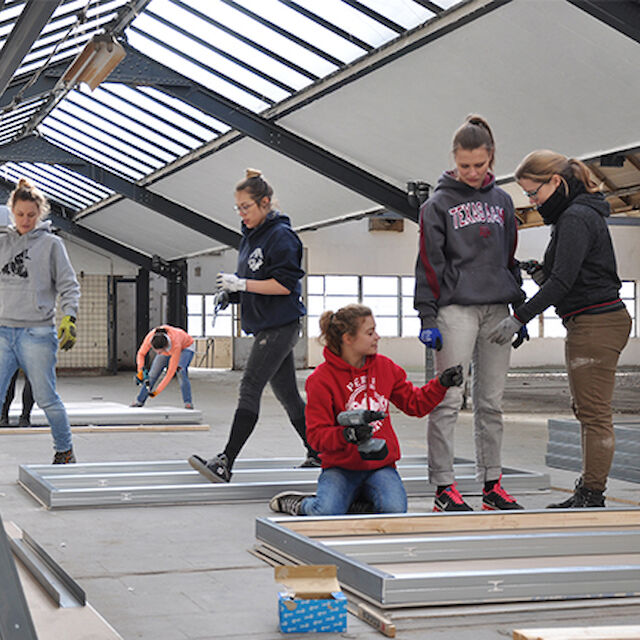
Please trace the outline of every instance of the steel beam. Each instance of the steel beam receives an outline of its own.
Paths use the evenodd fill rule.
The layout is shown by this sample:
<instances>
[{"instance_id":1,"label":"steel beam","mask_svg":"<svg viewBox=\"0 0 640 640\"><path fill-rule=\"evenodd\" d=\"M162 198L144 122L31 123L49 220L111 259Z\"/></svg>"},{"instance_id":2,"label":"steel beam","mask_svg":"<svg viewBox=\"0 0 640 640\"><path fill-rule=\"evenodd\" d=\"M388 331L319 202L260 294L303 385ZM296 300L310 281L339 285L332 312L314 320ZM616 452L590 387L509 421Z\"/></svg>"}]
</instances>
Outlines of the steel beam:
<instances>
[{"instance_id":1,"label":"steel beam","mask_svg":"<svg viewBox=\"0 0 640 640\"><path fill-rule=\"evenodd\" d=\"M112 505L129 506L160 504L219 503L245 501L267 501L278 492L291 490L315 493L319 469L297 468L300 461L295 458L277 459L239 459L235 464L232 482L228 484L213 484L192 469L186 461L165 461L110 463L89 463L70 465L20 465L18 482L48 508L85 507ZM428 483L426 471L426 456L406 456L397 465L409 497L431 496L436 488ZM504 468L503 481L513 493L535 492L549 489L549 475ZM454 466L458 486L463 493L477 495L482 494L482 484L475 479L474 463L458 460Z\"/></svg>"},{"instance_id":2,"label":"steel beam","mask_svg":"<svg viewBox=\"0 0 640 640\"><path fill-rule=\"evenodd\" d=\"M571 4L579 8L623 34L640 43L640 5L637 0L617 0L613 2L610 0L566 0Z\"/></svg>"},{"instance_id":3,"label":"steel beam","mask_svg":"<svg viewBox=\"0 0 640 640\"><path fill-rule=\"evenodd\" d=\"M4 42L0 55L0 96L4 93L14 74L48 22L59 4L60 0L28 0L9 35Z\"/></svg>"},{"instance_id":4,"label":"steel beam","mask_svg":"<svg viewBox=\"0 0 640 640\"><path fill-rule=\"evenodd\" d=\"M256 518L256 538L299 562L313 564L335 564L338 568L338 578L344 587L384 608L454 604L612 597L639 594L640 555L637 538L640 534L640 513L636 510L616 510L598 511L597 518L593 510L512 513L426 514L367 516L351 516L347 518ZM324 540L303 535L300 522L306 531L323 524L330 527L334 535L349 540L368 530L372 539L369 544L353 542L368 547L366 558L377 560L373 565L349 554L347 547L331 546ZM423 549L420 555L385 558L385 550L399 535L415 535L414 531L421 531ZM602 520L600 531L620 532L624 550L604 542L594 523L590 528L585 522L596 522ZM566 554L550 555L548 549L549 533L564 547ZM438 553L447 548L449 538L459 545L459 556L447 558ZM482 547L481 539L485 539L483 557L479 559L472 554ZM432 527L443 532L433 536L423 533ZM468 547L464 544L464 537L475 539ZM465 537L460 534L461 527L470 529ZM473 528L474 520L480 525L476 532Z\"/></svg>"},{"instance_id":5,"label":"steel beam","mask_svg":"<svg viewBox=\"0 0 640 640\"><path fill-rule=\"evenodd\" d=\"M68 166L74 171L150 209L221 243L236 248L240 245L241 234L198 213L117 175L76 155L71 153L43 138L34 135L0 146L0 162L41 162Z\"/></svg>"},{"instance_id":6,"label":"steel beam","mask_svg":"<svg viewBox=\"0 0 640 640\"><path fill-rule=\"evenodd\" d=\"M11 551L1 517L0 519L0 639L5 640L37 640L37 636Z\"/></svg>"}]
</instances>

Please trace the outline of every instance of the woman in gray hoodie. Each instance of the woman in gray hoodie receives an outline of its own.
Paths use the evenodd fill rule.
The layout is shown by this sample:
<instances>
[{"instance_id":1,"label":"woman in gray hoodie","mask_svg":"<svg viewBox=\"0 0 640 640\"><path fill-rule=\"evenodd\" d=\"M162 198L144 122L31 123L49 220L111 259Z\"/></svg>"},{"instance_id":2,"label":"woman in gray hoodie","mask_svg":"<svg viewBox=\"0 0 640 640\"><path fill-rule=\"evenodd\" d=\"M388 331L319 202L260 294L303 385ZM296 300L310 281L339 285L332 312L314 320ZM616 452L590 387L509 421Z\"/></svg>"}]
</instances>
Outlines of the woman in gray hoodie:
<instances>
[{"instance_id":1,"label":"woman in gray hoodie","mask_svg":"<svg viewBox=\"0 0 640 640\"><path fill-rule=\"evenodd\" d=\"M0 397L4 398L10 381L17 368L22 368L31 383L35 400L46 416L52 431L55 452L53 464L75 463L70 426L65 408L56 390L55 370L58 346L65 350L72 347L76 338L75 324L80 293L80 288L62 240L50 232L50 222L43 220L49 210L49 205L43 194L26 179L20 179L17 186L12 192L7 203L14 221L5 235L0 237ZM57 337L55 330L55 312L58 295L63 316Z\"/></svg>"}]
</instances>

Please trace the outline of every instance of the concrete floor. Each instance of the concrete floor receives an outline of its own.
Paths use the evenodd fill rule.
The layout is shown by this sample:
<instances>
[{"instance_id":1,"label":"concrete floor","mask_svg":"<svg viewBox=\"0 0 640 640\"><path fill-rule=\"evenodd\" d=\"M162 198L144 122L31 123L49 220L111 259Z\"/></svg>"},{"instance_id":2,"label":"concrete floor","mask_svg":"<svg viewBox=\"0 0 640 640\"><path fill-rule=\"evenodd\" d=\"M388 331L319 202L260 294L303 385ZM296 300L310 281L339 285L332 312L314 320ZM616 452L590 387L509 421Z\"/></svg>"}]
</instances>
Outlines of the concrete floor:
<instances>
[{"instance_id":1,"label":"concrete floor","mask_svg":"<svg viewBox=\"0 0 640 640\"><path fill-rule=\"evenodd\" d=\"M255 544L254 517L272 515L266 503L186 506L89 509L46 511L16 484L19 464L49 463L52 453L49 435L0 435L0 512L5 521L11 520L34 537L85 589L89 601L126 640L142 638L152 640L202 640L215 638L272 639L283 637L277 626L276 594L280 588L273 580L273 569L247 552ZM76 434L73 441L79 461L169 460L186 458L194 452L209 456L223 449L235 404L240 373L214 370L192 370L194 401L211 427L210 432ZM550 417L568 417L566 377L549 372L541 375L510 375L506 400L504 465L550 473L554 490L542 495L517 496L527 508L541 508L558 498L564 499L574 482L575 473L546 468L544 461L547 436L546 421ZM526 627L637 624L640 619L640 604L553 610L539 606L527 611L452 608L434 618L400 622L398 637L472 640L495 640L510 637L513 629ZM301 457L304 451L271 391L265 393L260 421L242 457ZM131 372L111 377L59 378L59 391L65 401L131 401L136 391ZM405 454L424 454L425 421L394 412L393 420ZM640 415L639 373L629 372L621 376L615 402L617 410ZM640 485L611 480L608 491L610 506L640 506ZM462 412L456 435L456 455L473 458L470 412ZM349 614L347 632L335 635L345 638L381 638L379 633ZM178 386L173 383L157 402L181 406ZM431 511L432 500L410 499L410 512ZM308 372L298 372L301 389ZM471 505L480 509L480 498L470 498ZM411 377L419 383L420 373Z\"/></svg>"}]
</instances>

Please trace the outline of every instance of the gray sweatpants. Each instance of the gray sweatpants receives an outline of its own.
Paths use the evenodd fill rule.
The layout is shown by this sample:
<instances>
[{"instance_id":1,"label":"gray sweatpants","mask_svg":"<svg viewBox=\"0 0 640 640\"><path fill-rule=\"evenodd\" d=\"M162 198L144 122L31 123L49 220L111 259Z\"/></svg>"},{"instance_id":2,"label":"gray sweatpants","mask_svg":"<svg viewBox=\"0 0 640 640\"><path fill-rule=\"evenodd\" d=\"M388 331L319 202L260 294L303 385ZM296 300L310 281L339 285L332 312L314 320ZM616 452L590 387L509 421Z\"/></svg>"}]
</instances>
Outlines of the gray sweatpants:
<instances>
[{"instance_id":1,"label":"gray sweatpants","mask_svg":"<svg viewBox=\"0 0 640 640\"><path fill-rule=\"evenodd\" d=\"M439 309L437 323L443 338L443 349L435 352L436 374L449 367L460 363L466 376L472 363L472 379L471 390L476 459L476 479L482 482L499 479L502 471L501 454L503 428L502 413L502 401L511 352L511 343L501 346L488 341L488 334L509 312L506 304L465 306L449 305ZM454 429L462 402L463 387L450 387L443 401L429 414L427 431L429 482L438 485L445 485L454 483Z\"/></svg>"}]
</instances>

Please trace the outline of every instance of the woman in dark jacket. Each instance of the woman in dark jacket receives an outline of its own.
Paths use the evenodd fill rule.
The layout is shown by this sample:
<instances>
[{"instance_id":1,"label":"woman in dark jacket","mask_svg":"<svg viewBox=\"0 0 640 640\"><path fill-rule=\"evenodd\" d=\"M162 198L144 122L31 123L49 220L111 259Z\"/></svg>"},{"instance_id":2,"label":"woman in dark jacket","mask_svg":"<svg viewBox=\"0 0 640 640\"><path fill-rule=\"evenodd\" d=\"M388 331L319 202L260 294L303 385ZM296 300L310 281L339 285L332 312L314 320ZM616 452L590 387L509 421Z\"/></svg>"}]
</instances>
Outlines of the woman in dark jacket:
<instances>
[{"instance_id":1,"label":"woman in dark jacket","mask_svg":"<svg viewBox=\"0 0 640 640\"><path fill-rule=\"evenodd\" d=\"M492 333L492 339L499 344L506 343L521 326L553 304L566 329L565 353L573 410L581 425L583 457L583 471L573 495L562 503L548 505L553 508L603 507L605 503L604 492L614 453L614 438L611 403L618 360L630 334L631 319L619 295L621 283L618 277L614 251L606 221L610 208L582 162L548 150L538 150L527 155L515 171L516 179L551 230L551 237L544 256L544 262L529 269L540 288L537 294L514 310L514 314L501 322Z\"/></svg>"},{"instance_id":2,"label":"woman in dark jacket","mask_svg":"<svg viewBox=\"0 0 640 640\"><path fill-rule=\"evenodd\" d=\"M277 398L285 409L291 422L307 449L307 457L302 466L321 466L315 451L308 446L305 435L305 404L297 388L293 350L300 334L300 318L307 313L301 299L301 281L305 271L301 268L302 245L288 218L274 209L272 203L273 189L257 170L247 169L246 179L237 184L235 192L236 209L242 220L243 237L239 249L237 273L219 273L217 279L218 295L222 308L230 302L241 302L242 329L255 338L241 383L238 403L227 444L223 452L208 460L196 455L189 457L189 464L213 482L230 482L232 465L257 424L261 397L265 386L269 381Z\"/></svg>"}]
</instances>

